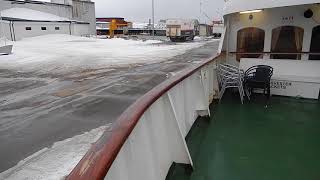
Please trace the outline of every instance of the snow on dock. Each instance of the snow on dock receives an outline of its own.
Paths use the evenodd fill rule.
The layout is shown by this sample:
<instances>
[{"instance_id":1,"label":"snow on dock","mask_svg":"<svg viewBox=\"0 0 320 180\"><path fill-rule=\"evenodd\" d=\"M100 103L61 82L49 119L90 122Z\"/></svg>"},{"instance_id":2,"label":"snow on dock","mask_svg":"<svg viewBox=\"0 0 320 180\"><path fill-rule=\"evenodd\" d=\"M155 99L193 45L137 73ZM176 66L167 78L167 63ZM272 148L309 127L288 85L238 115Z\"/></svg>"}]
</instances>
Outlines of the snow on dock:
<instances>
[{"instance_id":1,"label":"snow on dock","mask_svg":"<svg viewBox=\"0 0 320 180\"><path fill-rule=\"evenodd\" d=\"M14 47L13 54L9 56L0 57L0 64L1 68L14 69L23 69L23 71L39 71L43 73L50 72L56 72L60 73L83 69L94 68L104 66L139 63L152 63L162 61L174 56L181 54L193 48L203 45L203 42L185 43L171 45L173 44L164 44L163 42L154 40L141 41L118 39L103 39L89 38L65 35L46 35L37 37L29 38L14 43Z\"/></svg>"},{"instance_id":2,"label":"snow on dock","mask_svg":"<svg viewBox=\"0 0 320 180\"><path fill-rule=\"evenodd\" d=\"M90 148L92 143L98 140L102 134L111 125L107 125L90 131L72 138L67 139L63 141L57 142L50 148L45 148L41 150L29 157L21 161L14 167L0 174L0 179L15 180L20 179L41 180L39 179L55 180L63 178L66 175L71 172L72 168L76 166L76 165Z\"/></svg>"}]
</instances>

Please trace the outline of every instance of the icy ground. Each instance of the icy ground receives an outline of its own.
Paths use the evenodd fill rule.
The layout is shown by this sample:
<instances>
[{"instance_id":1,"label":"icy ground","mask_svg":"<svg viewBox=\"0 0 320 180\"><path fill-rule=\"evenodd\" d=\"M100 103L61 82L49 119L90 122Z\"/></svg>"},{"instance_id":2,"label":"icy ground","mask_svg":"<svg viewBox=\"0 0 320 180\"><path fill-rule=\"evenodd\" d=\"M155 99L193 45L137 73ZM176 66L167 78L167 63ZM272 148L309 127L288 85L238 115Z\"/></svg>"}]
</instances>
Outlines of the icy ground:
<instances>
[{"instance_id":1,"label":"icy ground","mask_svg":"<svg viewBox=\"0 0 320 180\"><path fill-rule=\"evenodd\" d=\"M167 78L168 73L172 75L186 67L211 56L217 46L217 42L210 42L200 39L194 42L184 43L171 43L151 40L143 41L116 39L111 40L79 37L64 35L50 35L25 39L14 43L14 51L12 55L0 57L0 150L1 168L0 179L60 179L67 175L90 147L110 125L118 116L127 107L138 97Z\"/></svg>"},{"instance_id":2,"label":"icy ground","mask_svg":"<svg viewBox=\"0 0 320 180\"><path fill-rule=\"evenodd\" d=\"M26 71L43 73L70 73L70 71L94 68L101 68L106 66L139 63L151 63L163 61L169 58L183 53L190 49L203 45L203 42L173 44L164 44L160 41L151 40L145 41L141 41L118 39L101 39L80 37L65 35L47 35L31 38L27 38L21 41L17 41L14 45L13 54L9 56L0 56L0 67L8 69L20 69L26 72Z\"/></svg>"}]
</instances>

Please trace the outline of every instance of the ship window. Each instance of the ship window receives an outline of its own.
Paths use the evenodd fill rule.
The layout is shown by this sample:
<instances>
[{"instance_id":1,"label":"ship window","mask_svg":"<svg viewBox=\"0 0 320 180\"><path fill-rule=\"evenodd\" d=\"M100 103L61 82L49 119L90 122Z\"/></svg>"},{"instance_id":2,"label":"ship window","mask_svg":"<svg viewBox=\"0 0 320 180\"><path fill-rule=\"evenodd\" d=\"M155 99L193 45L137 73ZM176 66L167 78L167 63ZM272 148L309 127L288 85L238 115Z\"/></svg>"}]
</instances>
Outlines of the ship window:
<instances>
[{"instance_id":1,"label":"ship window","mask_svg":"<svg viewBox=\"0 0 320 180\"><path fill-rule=\"evenodd\" d=\"M318 27L314 27L312 33L312 38L311 42L310 51L311 53L320 53L320 26L316 26ZM320 60L320 55L313 55L311 54L309 57L310 60Z\"/></svg>"},{"instance_id":2,"label":"ship window","mask_svg":"<svg viewBox=\"0 0 320 180\"><path fill-rule=\"evenodd\" d=\"M55 27L55 30L60 30L60 27Z\"/></svg>"},{"instance_id":3,"label":"ship window","mask_svg":"<svg viewBox=\"0 0 320 180\"><path fill-rule=\"evenodd\" d=\"M45 27L41 27L41 30L47 30L47 28Z\"/></svg>"},{"instance_id":4,"label":"ship window","mask_svg":"<svg viewBox=\"0 0 320 180\"><path fill-rule=\"evenodd\" d=\"M239 62L241 58L262 58L263 56L262 51L263 53L264 49L265 31L261 29L252 27L248 27L250 28L245 28L238 31L237 36L237 59ZM246 53L262 53L260 54L244 54Z\"/></svg>"},{"instance_id":5,"label":"ship window","mask_svg":"<svg viewBox=\"0 0 320 180\"><path fill-rule=\"evenodd\" d=\"M24 28L28 31L33 30L31 29L33 28L29 27Z\"/></svg>"},{"instance_id":6,"label":"ship window","mask_svg":"<svg viewBox=\"0 0 320 180\"><path fill-rule=\"evenodd\" d=\"M280 53L278 54L271 54L271 58L274 59L297 59L295 60L301 59L301 56L303 41L304 30L302 28L294 26L281 26L283 27L279 27L272 30L271 49L271 53ZM287 53L289 54L284 54Z\"/></svg>"}]
</instances>

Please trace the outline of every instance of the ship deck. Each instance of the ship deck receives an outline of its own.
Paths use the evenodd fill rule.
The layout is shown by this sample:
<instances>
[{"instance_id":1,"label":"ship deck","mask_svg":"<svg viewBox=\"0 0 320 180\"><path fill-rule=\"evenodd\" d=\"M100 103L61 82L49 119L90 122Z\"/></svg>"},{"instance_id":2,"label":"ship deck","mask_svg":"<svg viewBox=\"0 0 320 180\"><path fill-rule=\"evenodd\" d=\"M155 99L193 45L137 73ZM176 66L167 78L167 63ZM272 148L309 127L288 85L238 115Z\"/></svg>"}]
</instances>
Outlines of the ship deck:
<instances>
[{"instance_id":1,"label":"ship deck","mask_svg":"<svg viewBox=\"0 0 320 180\"><path fill-rule=\"evenodd\" d=\"M309 180L320 179L320 139L320 101L274 96L270 99L267 108L263 97L257 96L253 100L242 105L237 94L232 95L229 93L220 104L213 104L211 107L211 118L199 118L196 122L186 138L189 149L193 160L194 166L192 172L189 166L178 164L173 164L167 176L166 180L259 180L286 180L299 180L304 179Z\"/></svg>"}]
</instances>

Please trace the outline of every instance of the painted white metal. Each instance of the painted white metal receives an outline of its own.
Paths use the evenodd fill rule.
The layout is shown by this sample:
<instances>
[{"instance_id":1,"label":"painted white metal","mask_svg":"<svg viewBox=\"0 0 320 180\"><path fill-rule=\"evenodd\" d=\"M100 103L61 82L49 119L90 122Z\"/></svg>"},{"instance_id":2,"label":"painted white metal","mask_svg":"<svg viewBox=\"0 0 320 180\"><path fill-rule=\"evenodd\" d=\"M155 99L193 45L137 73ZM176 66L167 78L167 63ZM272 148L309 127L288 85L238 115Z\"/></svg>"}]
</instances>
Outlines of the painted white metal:
<instances>
[{"instance_id":1,"label":"painted white metal","mask_svg":"<svg viewBox=\"0 0 320 180\"><path fill-rule=\"evenodd\" d=\"M255 1L249 0L226 0L224 11L224 15L239 12L251 10L262 9L280 7L293 6L297 5L314 4L319 3L319 0L253 0Z\"/></svg>"},{"instance_id":2,"label":"painted white metal","mask_svg":"<svg viewBox=\"0 0 320 180\"><path fill-rule=\"evenodd\" d=\"M2 33L4 34L0 34L1 39L2 38L6 38L8 40L12 40L10 30L10 22L8 21L4 21L3 19L2 24L3 31Z\"/></svg>"},{"instance_id":3,"label":"painted white metal","mask_svg":"<svg viewBox=\"0 0 320 180\"><path fill-rule=\"evenodd\" d=\"M241 60L240 67L241 69L246 70L253 66L258 65L268 65L274 68L274 74L272 78L271 87L271 94L285 96L300 97L314 99L318 99L319 95L320 85L320 61L311 61L289 60L275 60L271 59L267 61L259 59L246 58Z\"/></svg>"},{"instance_id":4,"label":"painted white metal","mask_svg":"<svg viewBox=\"0 0 320 180\"><path fill-rule=\"evenodd\" d=\"M310 5L305 5L286 7L267 9L263 10L262 12L249 14L240 14L238 13L225 16L225 21L227 25L226 38L222 50L228 50L228 52L237 52L237 32L243 28L252 27L256 27L261 29L265 31L265 38L264 51L270 53L271 49L272 29L282 26L297 26L303 28L304 30L303 46L302 51L309 52L310 48L312 31L313 28L319 25L320 19L320 6L316 4L308 4ZM227 53L227 63L237 65L240 63L236 60L236 56L229 53ZM309 8L313 10L314 14L314 17L308 19L303 16L304 12ZM302 60L307 60L309 56L307 55L302 56ZM262 58L266 59L270 59L270 55L266 55ZM248 18L252 14L252 19Z\"/></svg>"},{"instance_id":5,"label":"painted white metal","mask_svg":"<svg viewBox=\"0 0 320 180\"><path fill-rule=\"evenodd\" d=\"M221 38L219 43L218 52L219 53L221 53L223 49L224 46L226 46L226 41L227 43L226 37L229 37L225 34L227 33L227 28L225 25L224 28L222 32Z\"/></svg>"},{"instance_id":6,"label":"painted white metal","mask_svg":"<svg viewBox=\"0 0 320 180\"><path fill-rule=\"evenodd\" d=\"M4 29L2 17L1 12L0 13L0 55L4 55L3 54L7 55L12 53L12 51L13 45L7 45L7 38L6 38Z\"/></svg>"},{"instance_id":7,"label":"painted white metal","mask_svg":"<svg viewBox=\"0 0 320 180\"><path fill-rule=\"evenodd\" d=\"M4 55L2 54L7 55L8 55L12 53L12 51L13 45L3 45L5 46L0 46L0 55Z\"/></svg>"},{"instance_id":8,"label":"painted white metal","mask_svg":"<svg viewBox=\"0 0 320 180\"><path fill-rule=\"evenodd\" d=\"M243 28L252 27L260 28L265 31L264 52L270 52L271 48L272 30L278 27L285 26L297 26L304 29L304 34L302 51L306 52L310 52L310 47L312 35L312 31L314 27L319 26L320 18L320 6L318 5L319 1L309 0L266 1L260 0L253 2L249 0L230 0L226 2L225 15L225 22L227 22L226 41L221 44L222 49L227 51L226 61L230 64L239 65L239 63L236 59L237 56L228 52L237 52L237 32ZM318 99L320 86L320 64L316 61L308 61L308 55L302 55L301 60L271 60L269 55L266 54L260 59L245 58L241 59L240 68L247 69L253 65L264 64L272 66L275 70L272 80L271 93L277 95ZM310 8L314 13L313 18L304 18L304 12ZM255 10L256 9L263 9L263 11L255 13L241 14L236 12L251 10Z\"/></svg>"},{"instance_id":9,"label":"painted white metal","mask_svg":"<svg viewBox=\"0 0 320 180\"><path fill-rule=\"evenodd\" d=\"M245 70L246 70L252 66L261 64L262 65L268 65L273 67L274 69L274 77L280 78L283 77L295 77L295 79L299 80L315 82L319 82L320 84L320 61L312 61L290 60L282 60L270 59L267 61L259 59L251 58L243 58L243 59L240 64L240 67Z\"/></svg>"},{"instance_id":10,"label":"painted white metal","mask_svg":"<svg viewBox=\"0 0 320 180\"><path fill-rule=\"evenodd\" d=\"M105 178L107 180L140 180L144 179L153 180L164 180L172 163L175 162L177 163L192 164L192 160L190 156L188 148L185 141L186 136L198 116L198 111L207 111L218 89L215 76L215 61L195 73L175 86L161 97L146 111L125 143Z\"/></svg>"},{"instance_id":11,"label":"painted white metal","mask_svg":"<svg viewBox=\"0 0 320 180\"><path fill-rule=\"evenodd\" d=\"M186 141L184 139L186 136L181 132L184 130L185 126L183 128L180 123L181 121L182 123L183 119L179 119L179 117L178 117L176 108L175 108L172 96L170 94L166 94L169 96L167 96L169 100L172 110L174 117L179 129L179 135L180 133L182 140L183 138L183 144L185 148L186 152L188 156L189 161L192 167L193 167L193 162L189 151L187 145Z\"/></svg>"},{"instance_id":12,"label":"painted white metal","mask_svg":"<svg viewBox=\"0 0 320 180\"><path fill-rule=\"evenodd\" d=\"M3 24L2 15L0 10L0 43L3 37L4 39L4 46L6 46L6 39L4 33L4 28L2 24Z\"/></svg>"}]
</instances>

